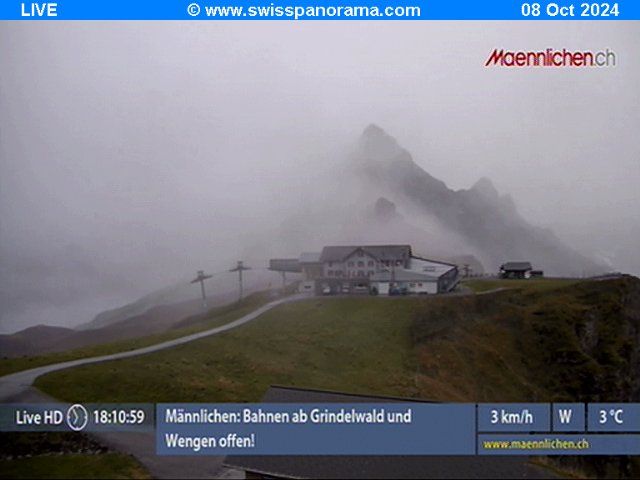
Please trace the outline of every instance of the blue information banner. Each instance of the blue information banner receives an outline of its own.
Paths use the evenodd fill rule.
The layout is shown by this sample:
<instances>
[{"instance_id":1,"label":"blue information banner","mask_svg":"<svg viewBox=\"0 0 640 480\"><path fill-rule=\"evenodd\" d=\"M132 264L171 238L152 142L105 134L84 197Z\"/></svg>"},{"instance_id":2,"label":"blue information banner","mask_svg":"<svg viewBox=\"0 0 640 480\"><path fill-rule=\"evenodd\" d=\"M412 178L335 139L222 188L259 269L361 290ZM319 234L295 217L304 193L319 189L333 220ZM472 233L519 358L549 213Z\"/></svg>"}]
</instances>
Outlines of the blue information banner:
<instances>
[{"instance_id":1,"label":"blue information banner","mask_svg":"<svg viewBox=\"0 0 640 480\"><path fill-rule=\"evenodd\" d=\"M0 4L0 20L526 20L640 20L640 3L636 0L605 1L561 0L553 1L497 0L482 2L471 0L370 0L314 0L255 0L171 0L162 2L147 0L115 0L98 2L83 0L60 0L41 2L2 0Z\"/></svg>"},{"instance_id":2,"label":"blue information banner","mask_svg":"<svg viewBox=\"0 0 640 480\"><path fill-rule=\"evenodd\" d=\"M476 455L475 404L397 403L350 404L158 404L156 411L156 452L161 455L430 455Z\"/></svg>"},{"instance_id":3,"label":"blue information banner","mask_svg":"<svg viewBox=\"0 0 640 480\"><path fill-rule=\"evenodd\" d=\"M137 404L133 403L95 404L44 403L0 404L0 431L5 432L82 432L155 432L156 452L160 455L420 455L640 455L640 403L605 403L595 404L569 403L544 404L514 403L492 404L451 404L397 401L386 403L295 403Z\"/></svg>"}]
</instances>

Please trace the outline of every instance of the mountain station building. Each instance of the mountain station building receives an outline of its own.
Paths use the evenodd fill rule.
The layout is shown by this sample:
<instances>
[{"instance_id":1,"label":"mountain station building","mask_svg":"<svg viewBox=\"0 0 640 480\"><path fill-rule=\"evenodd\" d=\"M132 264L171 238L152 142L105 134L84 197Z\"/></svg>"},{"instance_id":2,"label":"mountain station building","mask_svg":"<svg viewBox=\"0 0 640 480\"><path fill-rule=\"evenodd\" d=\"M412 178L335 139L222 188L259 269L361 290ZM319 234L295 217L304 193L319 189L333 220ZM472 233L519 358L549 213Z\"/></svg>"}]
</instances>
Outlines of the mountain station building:
<instances>
[{"instance_id":1,"label":"mountain station building","mask_svg":"<svg viewBox=\"0 0 640 480\"><path fill-rule=\"evenodd\" d=\"M321 252L305 252L297 259L271 259L270 270L302 273L303 279L300 287L301 291L312 291L319 295L361 293L370 293L383 295L406 294L412 293L421 294L430 294L445 293L454 289L459 281L458 267L454 264L415 256L410 245L353 245L351 246L325 246Z\"/></svg>"}]
</instances>

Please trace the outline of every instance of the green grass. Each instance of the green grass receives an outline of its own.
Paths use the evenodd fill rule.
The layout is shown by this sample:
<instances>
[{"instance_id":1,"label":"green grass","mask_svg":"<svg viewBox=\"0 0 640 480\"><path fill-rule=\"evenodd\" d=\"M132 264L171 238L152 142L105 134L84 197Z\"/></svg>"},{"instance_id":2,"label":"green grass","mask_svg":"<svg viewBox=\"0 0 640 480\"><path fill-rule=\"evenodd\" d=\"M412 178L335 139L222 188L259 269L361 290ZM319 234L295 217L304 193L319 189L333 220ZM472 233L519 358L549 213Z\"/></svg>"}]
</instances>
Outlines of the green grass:
<instances>
[{"instance_id":1,"label":"green grass","mask_svg":"<svg viewBox=\"0 0 640 480\"><path fill-rule=\"evenodd\" d=\"M640 368L634 335L640 330L640 280L628 277L617 280L569 282L549 280L526 281L526 288L509 289L485 295L386 298L380 297L323 298L282 305L241 328L164 351L134 358L55 372L37 379L36 386L54 397L69 401L92 402L258 402L270 385L276 384L377 395L387 395L459 402L622 402L637 401ZM555 460L560 471L579 472L579 477L629 476L629 472L616 463L616 459L579 457ZM632 460L631 476L638 473L638 461Z\"/></svg>"},{"instance_id":2,"label":"green grass","mask_svg":"<svg viewBox=\"0 0 640 480\"><path fill-rule=\"evenodd\" d=\"M260 292L248 296L240 302L236 302L210 310L203 320L196 321L186 328L173 329L157 334L91 346L64 352L59 352L42 355L0 359L0 376L51 364L133 350L155 344L228 323L248 313L271 300L265 292ZM501 288L519 288L529 290L551 290L576 283L576 280L550 279L518 280L482 280L466 280L464 284L478 293Z\"/></svg>"},{"instance_id":3,"label":"green grass","mask_svg":"<svg viewBox=\"0 0 640 480\"><path fill-rule=\"evenodd\" d=\"M93 402L195 402L258 401L272 383L370 394L391 395L449 401L621 401L632 392L635 385L632 338L626 333L634 318L623 301L635 287L635 298L640 298L637 278L606 282L585 282L554 289L508 290L484 296L377 298L323 298L282 305L241 328L150 355L56 372L37 379L36 386L62 400ZM590 345L590 335L597 336L596 348Z\"/></svg>"},{"instance_id":4,"label":"green grass","mask_svg":"<svg viewBox=\"0 0 640 480\"><path fill-rule=\"evenodd\" d=\"M480 293L503 288L509 288L525 290L529 291L532 290L542 291L551 290L568 286L578 283L581 280L570 279L540 278L538 279L516 279L512 280L502 279L473 279L463 281L463 285L467 286L477 293Z\"/></svg>"},{"instance_id":5,"label":"green grass","mask_svg":"<svg viewBox=\"0 0 640 480\"><path fill-rule=\"evenodd\" d=\"M58 479L146 479L151 477L131 456L114 453L107 453L94 455L82 454L46 455L0 461L0 478L15 479L25 478Z\"/></svg>"},{"instance_id":6,"label":"green grass","mask_svg":"<svg viewBox=\"0 0 640 480\"><path fill-rule=\"evenodd\" d=\"M327 298L308 300L280 306L241 328L161 352L140 357L57 372L40 378L36 383L38 387L58 398L77 401L192 402L258 401L270 384L283 384L357 392L408 395L415 393L413 387L415 362L410 335L410 326L415 313L425 307L429 299L414 297L398 299L363 297L359 298Z\"/></svg>"},{"instance_id":7,"label":"green grass","mask_svg":"<svg viewBox=\"0 0 640 480\"><path fill-rule=\"evenodd\" d=\"M633 334L640 329L640 280L629 278L604 282L586 281L561 287L507 290L483 296L460 297L455 304L442 300L435 302L417 318L412 328L420 366L419 391L434 392L439 399L464 400L480 402L515 401L549 402L554 401L632 401L639 384L637 346Z\"/></svg>"},{"instance_id":8,"label":"green grass","mask_svg":"<svg viewBox=\"0 0 640 480\"><path fill-rule=\"evenodd\" d=\"M69 351L36 356L0 359L0 376L55 363L133 350L187 335L228 323L250 312L272 300L267 293L259 292L248 296L241 301L211 309L203 318L192 317L192 322L188 327L168 330L162 333L126 340L96 345Z\"/></svg>"}]
</instances>

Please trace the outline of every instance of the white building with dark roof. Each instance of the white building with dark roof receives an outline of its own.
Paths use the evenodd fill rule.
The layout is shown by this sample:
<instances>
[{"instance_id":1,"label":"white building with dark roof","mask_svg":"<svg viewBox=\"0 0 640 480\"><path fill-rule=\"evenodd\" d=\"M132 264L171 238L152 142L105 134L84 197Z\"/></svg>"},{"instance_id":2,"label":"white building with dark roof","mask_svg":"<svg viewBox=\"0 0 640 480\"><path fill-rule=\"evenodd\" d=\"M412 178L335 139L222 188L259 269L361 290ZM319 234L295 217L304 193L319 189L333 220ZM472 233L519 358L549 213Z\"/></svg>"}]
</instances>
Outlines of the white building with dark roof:
<instances>
[{"instance_id":1,"label":"white building with dark roof","mask_svg":"<svg viewBox=\"0 0 640 480\"><path fill-rule=\"evenodd\" d=\"M383 295L397 293L406 293L429 294L446 293L454 289L459 281L459 273L456 264L412 256L406 268L393 268L380 271L371 277L371 288L378 293Z\"/></svg>"},{"instance_id":2,"label":"white building with dark roof","mask_svg":"<svg viewBox=\"0 0 640 480\"><path fill-rule=\"evenodd\" d=\"M410 245L353 245L349 246L326 246L320 253L312 252L303 253L297 261L295 268L303 274L302 290L307 291L314 291L318 294L367 292L379 294L417 293L424 294L446 293L454 289L459 280L458 269L455 264L428 259L414 255ZM289 259L270 262L272 267L282 265L292 269Z\"/></svg>"}]
</instances>

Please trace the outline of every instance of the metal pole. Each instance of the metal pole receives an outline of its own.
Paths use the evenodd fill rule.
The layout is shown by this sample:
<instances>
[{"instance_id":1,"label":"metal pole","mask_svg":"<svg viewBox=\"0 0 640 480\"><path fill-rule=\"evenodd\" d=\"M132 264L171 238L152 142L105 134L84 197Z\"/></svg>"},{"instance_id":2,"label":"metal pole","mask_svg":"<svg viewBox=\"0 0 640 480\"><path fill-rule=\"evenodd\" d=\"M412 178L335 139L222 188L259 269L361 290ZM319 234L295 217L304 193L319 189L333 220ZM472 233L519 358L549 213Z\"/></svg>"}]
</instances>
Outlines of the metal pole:
<instances>
[{"instance_id":1,"label":"metal pole","mask_svg":"<svg viewBox=\"0 0 640 480\"><path fill-rule=\"evenodd\" d=\"M391 282L391 287L389 288L394 288L395 290L395 261L392 262Z\"/></svg>"},{"instance_id":2,"label":"metal pole","mask_svg":"<svg viewBox=\"0 0 640 480\"><path fill-rule=\"evenodd\" d=\"M206 294L204 285L204 281L212 277L211 275L206 275L202 270L197 272L197 275L195 279L190 282L191 284L196 283L200 283L201 287L201 293L203 305L203 309L207 309Z\"/></svg>"},{"instance_id":3,"label":"metal pole","mask_svg":"<svg viewBox=\"0 0 640 480\"><path fill-rule=\"evenodd\" d=\"M203 301L203 308L207 308L206 295L205 291L204 282L203 280L200 281L202 297Z\"/></svg>"},{"instance_id":4,"label":"metal pole","mask_svg":"<svg viewBox=\"0 0 640 480\"><path fill-rule=\"evenodd\" d=\"M243 266L243 261L238 261L236 267L228 271L232 272L236 272L236 270L239 274L239 300L241 300L243 296L243 276L242 272L245 270L249 270L251 268Z\"/></svg>"}]
</instances>

